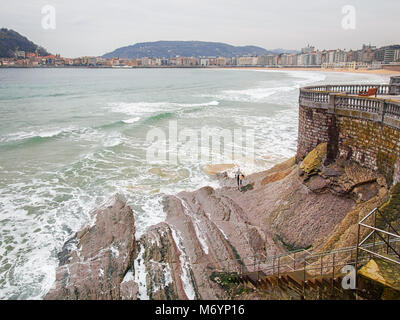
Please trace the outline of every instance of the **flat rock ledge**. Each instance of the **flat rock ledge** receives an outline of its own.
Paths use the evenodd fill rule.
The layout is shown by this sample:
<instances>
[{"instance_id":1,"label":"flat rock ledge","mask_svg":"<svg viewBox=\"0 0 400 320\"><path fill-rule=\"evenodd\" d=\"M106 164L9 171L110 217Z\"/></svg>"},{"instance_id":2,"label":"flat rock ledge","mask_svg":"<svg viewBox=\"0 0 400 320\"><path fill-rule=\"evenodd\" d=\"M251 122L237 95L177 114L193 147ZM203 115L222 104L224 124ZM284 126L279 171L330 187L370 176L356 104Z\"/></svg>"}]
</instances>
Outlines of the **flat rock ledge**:
<instances>
[{"instance_id":1,"label":"flat rock ledge","mask_svg":"<svg viewBox=\"0 0 400 320\"><path fill-rule=\"evenodd\" d=\"M121 285L125 274L133 262L135 247L135 236L134 217L132 209L121 200L117 194L100 207L92 212L92 225L84 227L65 243L61 251L58 255L59 265L56 271L56 280L53 286L43 299L50 300L58 300L63 299L68 300L81 299L86 300L121 299ZM124 287L122 291L127 291Z\"/></svg>"}]
</instances>

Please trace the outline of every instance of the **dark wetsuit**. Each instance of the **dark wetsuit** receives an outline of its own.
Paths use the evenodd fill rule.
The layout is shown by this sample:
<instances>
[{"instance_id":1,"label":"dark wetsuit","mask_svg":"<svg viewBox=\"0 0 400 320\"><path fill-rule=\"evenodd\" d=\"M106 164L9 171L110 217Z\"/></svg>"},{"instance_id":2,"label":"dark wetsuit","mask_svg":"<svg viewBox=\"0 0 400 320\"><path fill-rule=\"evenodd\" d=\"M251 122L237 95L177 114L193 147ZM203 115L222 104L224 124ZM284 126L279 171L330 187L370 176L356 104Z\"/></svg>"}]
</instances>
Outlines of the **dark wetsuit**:
<instances>
[{"instance_id":1,"label":"dark wetsuit","mask_svg":"<svg viewBox=\"0 0 400 320\"><path fill-rule=\"evenodd\" d=\"M242 180L240 178L242 174L240 171L240 169L236 174L236 176L238 188L240 191L242 184Z\"/></svg>"}]
</instances>

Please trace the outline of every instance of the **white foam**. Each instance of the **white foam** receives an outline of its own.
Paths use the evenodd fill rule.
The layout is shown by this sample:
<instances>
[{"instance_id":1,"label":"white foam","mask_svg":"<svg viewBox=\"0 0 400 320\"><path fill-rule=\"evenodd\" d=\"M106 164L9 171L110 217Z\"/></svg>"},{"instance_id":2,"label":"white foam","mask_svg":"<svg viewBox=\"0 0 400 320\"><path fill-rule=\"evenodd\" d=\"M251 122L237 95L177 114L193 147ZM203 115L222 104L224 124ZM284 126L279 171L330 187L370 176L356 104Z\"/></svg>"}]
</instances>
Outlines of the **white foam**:
<instances>
[{"instance_id":1,"label":"white foam","mask_svg":"<svg viewBox=\"0 0 400 320\"><path fill-rule=\"evenodd\" d=\"M160 281L156 283L153 284L152 292L156 292L167 287L169 284L173 283L172 275L170 267L168 263L162 263L152 260L150 260L150 263L155 264L161 267L162 269L163 276L162 279L159 279Z\"/></svg>"},{"instance_id":2,"label":"white foam","mask_svg":"<svg viewBox=\"0 0 400 320\"><path fill-rule=\"evenodd\" d=\"M176 111L189 108L202 107L215 106L219 105L219 102L214 100L209 102L201 103L185 103L161 102L133 102L129 103L125 102L117 102L108 104L109 109L113 112L118 113L123 113L128 115L135 116L134 119L141 116L159 112L164 111Z\"/></svg>"},{"instance_id":3,"label":"white foam","mask_svg":"<svg viewBox=\"0 0 400 320\"><path fill-rule=\"evenodd\" d=\"M211 95L207 94L199 95L206 97L213 97L219 100L242 102L250 102L254 103L271 102L271 96L275 95L279 96L283 93L291 92L296 90L300 87L320 81L322 81L326 78L325 74L319 72L301 71L285 71L263 70L254 69L249 71L273 73L280 72L287 74L291 77L295 78L299 78L302 80L295 80L291 86L286 86L270 87L270 84L266 84L262 81L257 87L237 90L224 90L217 94Z\"/></svg>"},{"instance_id":4,"label":"white foam","mask_svg":"<svg viewBox=\"0 0 400 320\"><path fill-rule=\"evenodd\" d=\"M130 281L134 281L134 275L132 271L130 269L125 275L123 279L122 283L125 283Z\"/></svg>"},{"instance_id":5,"label":"white foam","mask_svg":"<svg viewBox=\"0 0 400 320\"><path fill-rule=\"evenodd\" d=\"M162 200L162 195L145 195L142 207L143 212L139 215L135 215L135 221L136 231L135 236L138 240L144 233L147 228L151 226L159 223L165 221L166 215L163 209Z\"/></svg>"},{"instance_id":6,"label":"white foam","mask_svg":"<svg viewBox=\"0 0 400 320\"><path fill-rule=\"evenodd\" d=\"M189 300L194 300L196 296L194 287L191 279L190 272L190 263L189 259L186 254L183 243L182 238L179 231L171 227L172 235L175 243L180 253L179 257L180 261L181 269L181 278L183 286L185 293Z\"/></svg>"},{"instance_id":7,"label":"white foam","mask_svg":"<svg viewBox=\"0 0 400 320\"><path fill-rule=\"evenodd\" d=\"M21 131L11 133L5 136L0 139L0 143L9 142L13 142L15 141L28 139L38 137L45 138L54 137L59 135L63 133L69 133L76 129L73 128L67 128L63 129L50 129L46 130L40 129L41 130Z\"/></svg>"},{"instance_id":8,"label":"white foam","mask_svg":"<svg viewBox=\"0 0 400 320\"><path fill-rule=\"evenodd\" d=\"M144 251L144 247L140 244L140 249L137 257L134 261L134 268L135 272L134 276L134 280L138 285L138 299L143 300L149 300L149 297L147 293L147 284L146 279L147 275L146 268L143 257Z\"/></svg>"},{"instance_id":9,"label":"white foam","mask_svg":"<svg viewBox=\"0 0 400 320\"><path fill-rule=\"evenodd\" d=\"M268 98L273 95L278 93L291 91L295 89L294 87L279 87L275 88L261 87L255 87L257 88L252 88L240 90L225 90L220 93L212 96L220 100L230 101L247 102L259 103L262 102L268 102L269 100Z\"/></svg>"},{"instance_id":10,"label":"white foam","mask_svg":"<svg viewBox=\"0 0 400 320\"><path fill-rule=\"evenodd\" d=\"M127 124L131 124L139 121L140 119L140 117L133 117L135 118L125 119L127 120L122 120L123 122Z\"/></svg>"},{"instance_id":11,"label":"white foam","mask_svg":"<svg viewBox=\"0 0 400 320\"><path fill-rule=\"evenodd\" d=\"M304 71L283 71L292 77L298 78L302 78L304 80L299 80L295 81L295 87L297 88L325 80L326 78L326 74L320 72Z\"/></svg>"},{"instance_id":12,"label":"white foam","mask_svg":"<svg viewBox=\"0 0 400 320\"><path fill-rule=\"evenodd\" d=\"M12 237L7 236L5 227L0 230L0 240L7 239L14 249L4 254L5 244L3 240L0 249L0 267L3 268L12 261L11 266L5 272L0 275L4 285L0 290L0 299L6 299L12 297L23 299L38 299L44 296L53 285L55 278L55 270L58 264L57 256L52 253L60 251L65 241L71 237L71 230L76 230L89 221L89 211L95 207L96 197L91 196L86 197L83 190L62 184L61 177L57 174L44 172L42 177L35 178L29 183L19 183L11 184L0 190L0 218L9 220L6 225L12 230ZM66 197L62 203L53 200L57 197ZM35 214L30 214L29 207L35 207ZM52 185L53 180L59 181Z\"/></svg>"},{"instance_id":13,"label":"white foam","mask_svg":"<svg viewBox=\"0 0 400 320\"><path fill-rule=\"evenodd\" d=\"M113 246L110 246L110 251L111 251L113 256L115 257L119 257L119 250Z\"/></svg>"},{"instance_id":14,"label":"white foam","mask_svg":"<svg viewBox=\"0 0 400 320\"><path fill-rule=\"evenodd\" d=\"M202 232L200 232L200 226L201 222L199 218L198 218L195 213L194 215L188 206L185 200L181 198L179 198L184 208L184 213L192 218L192 221L194 221L194 225L196 236L200 243L203 251L206 254L208 254L209 250L205 237L204 237Z\"/></svg>"}]
</instances>

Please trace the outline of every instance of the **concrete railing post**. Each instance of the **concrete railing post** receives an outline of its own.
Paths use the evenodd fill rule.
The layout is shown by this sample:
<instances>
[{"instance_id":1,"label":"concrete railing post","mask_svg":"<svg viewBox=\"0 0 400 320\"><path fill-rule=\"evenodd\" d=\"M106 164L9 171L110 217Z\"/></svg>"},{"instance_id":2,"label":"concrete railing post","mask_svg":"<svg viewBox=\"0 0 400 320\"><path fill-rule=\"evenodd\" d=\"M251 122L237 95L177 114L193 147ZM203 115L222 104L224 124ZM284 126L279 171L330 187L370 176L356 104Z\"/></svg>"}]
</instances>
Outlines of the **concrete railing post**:
<instances>
[{"instance_id":1,"label":"concrete railing post","mask_svg":"<svg viewBox=\"0 0 400 320\"><path fill-rule=\"evenodd\" d=\"M394 85L389 85L389 94L392 95L400 95L400 85L398 84L392 84Z\"/></svg>"},{"instance_id":2,"label":"concrete railing post","mask_svg":"<svg viewBox=\"0 0 400 320\"><path fill-rule=\"evenodd\" d=\"M387 109L387 105L385 100L383 100L382 102L381 100L380 111L381 115L379 116L381 116L381 120L382 124L384 124L385 116Z\"/></svg>"},{"instance_id":3,"label":"concrete railing post","mask_svg":"<svg viewBox=\"0 0 400 320\"><path fill-rule=\"evenodd\" d=\"M328 113L334 114L335 112L335 95L331 93L329 93L328 109Z\"/></svg>"}]
</instances>

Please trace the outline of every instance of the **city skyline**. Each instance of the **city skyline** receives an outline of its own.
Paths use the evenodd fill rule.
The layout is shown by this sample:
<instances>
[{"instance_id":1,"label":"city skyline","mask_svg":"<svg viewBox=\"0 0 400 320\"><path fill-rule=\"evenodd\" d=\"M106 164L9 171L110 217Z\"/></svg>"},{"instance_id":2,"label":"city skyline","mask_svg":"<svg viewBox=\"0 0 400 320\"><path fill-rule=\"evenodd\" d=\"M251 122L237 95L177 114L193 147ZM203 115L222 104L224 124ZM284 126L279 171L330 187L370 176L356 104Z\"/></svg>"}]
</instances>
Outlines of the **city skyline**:
<instances>
[{"instance_id":1,"label":"city skyline","mask_svg":"<svg viewBox=\"0 0 400 320\"><path fill-rule=\"evenodd\" d=\"M83 3L73 0L68 2L56 0L50 1L35 0L29 3L17 1L2 8L0 15L3 27L16 30L33 41L47 48L50 52L59 53L66 57L89 56L100 56L117 48L140 42L164 40L178 40L182 41L195 40L229 43L236 46L245 45L256 45L268 50L277 48L294 49L303 47L305 43L310 43L322 50L331 48L352 49L360 48L364 43L371 43L379 47L395 43L400 41L388 31L393 30L397 27L396 12L400 11L400 2L393 0L384 0L386 5L368 0L330 2L311 0L301 2L290 0L278 2L254 0L246 2L233 0L228 5L219 1L206 1L199 2L175 0L164 1L154 0L145 2L121 0L108 3L89 0ZM49 5L55 8L56 28L45 30L41 24L43 18L42 7ZM354 10L355 25L351 28L343 28L343 20L346 16L342 9L346 6L351 6Z\"/></svg>"},{"instance_id":2,"label":"city skyline","mask_svg":"<svg viewBox=\"0 0 400 320\"><path fill-rule=\"evenodd\" d=\"M292 53L269 53L258 55L248 55L225 57L221 55L217 56L182 56L178 55L166 57L147 56L127 58L121 58L117 56L101 57L91 57L87 56L71 58L66 58L59 55L53 55L41 56L38 50L31 52L16 50L13 57L0 59L0 67L54 67L61 66L72 67L76 66L95 67L125 67L129 68L142 67L225 67L234 66L289 67L317 67L325 69L330 68L363 69L375 70L384 68L384 66L397 69L400 65L400 45L392 45L379 48L369 45L363 45L361 49L348 51L337 49L325 50L321 51L312 46L303 47L300 52Z\"/></svg>"}]
</instances>

